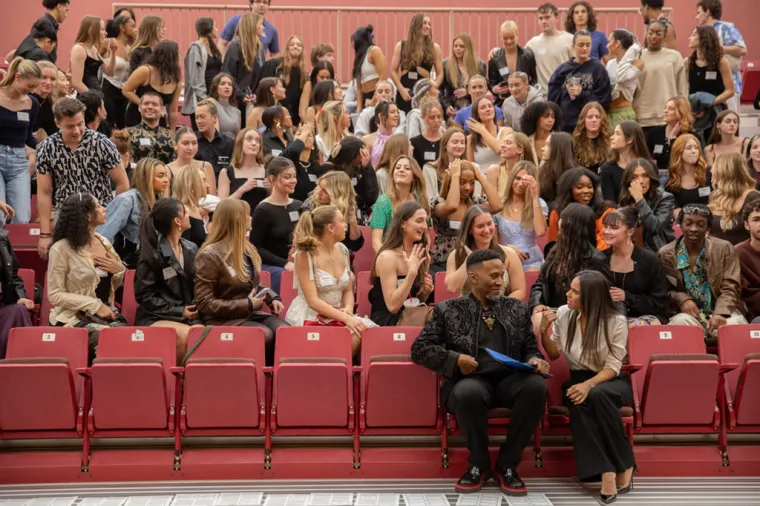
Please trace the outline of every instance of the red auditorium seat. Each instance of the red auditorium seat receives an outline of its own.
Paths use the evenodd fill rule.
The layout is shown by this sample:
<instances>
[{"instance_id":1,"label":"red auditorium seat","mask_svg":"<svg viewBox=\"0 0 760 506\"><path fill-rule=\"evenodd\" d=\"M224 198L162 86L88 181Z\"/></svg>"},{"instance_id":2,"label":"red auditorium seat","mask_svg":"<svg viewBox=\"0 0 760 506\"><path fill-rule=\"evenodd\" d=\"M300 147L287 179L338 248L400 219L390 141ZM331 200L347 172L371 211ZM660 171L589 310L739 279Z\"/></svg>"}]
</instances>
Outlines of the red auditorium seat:
<instances>
[{"instance_id":1,"label":"red auditorium seat","mask_svg":"<svg viewBox=\"0 0 760 506\"><path fill-rule=\"evenodd\" d=\"M40 230L40 225L37 223L29 223L25 224L7 224L3 227L8 233L9 240L14 248L37 248L37 244L39 240Z\"/></svg>"},{"instance_id":2,"label":"red auditorium seat","mask_svg":"<svg viewBox=\"0 0 760 506\"><path fill-rule=\"evenodd\" d=\"M370 283L370 271L358 272L356 279L356 295L355 300L357 308L356 313L357 316L365 317L369 317L371 313L371 306L369 300L369 293L372 287Z\"/></svg>"},{"instance_id":3,"label":"red auditorium seat","mask_svg":"<svg viewBox=\"0 0 760 506\"><path fill-rule=\"evenodd\" d=\"M753 104L756 96L760 87L760 62L757 61L753 62L745 61L743 64L742 79L743 83L742 92L740 99L741 104Z\"/></svg>"},{"instance_id":4,"label":"red auditorium seat","mask_svg":"<svg viewBox=\"0 0 760 506\"><path fill-rule=\"evenodd\" d=\"M261 270L259 274L259 284L267 287L271 288L271 273L268 271Z\"/></svg>"},{"instance_id":5,"label":"red auditorium seat","mask_svg":"<svg viewBox=\"0 0 760 506\"><path fill-rule=\"evenodd\" d=\"M100 332L96 358L92 366L78 370L85 378L85 389L91 389L92 401L88 416L83 459L88 466L90 461L89 438L126 437L149 437L174 436L176 422L175 407L178 403L179 390L171 370L176 364L176 334L174 329L150 327L105 328ZM179 453L179 438L176 440L174 454L176 464Z\"/></svg>"},{"instance_id":6,"label":"red auditorium seat","mask_svg":"<svg viewBox=\"0 0 760 506\"><path fill-rule=\"evenodd\" d=\"M356 416L354 403L353 374L350 332L345 327L284 327L277 330L275 349L274 375L270 416L270 428L273 435L354 435L354 462L358 463L358 434L356 430Z\"/></svg>"},{"instance_id":7,"label":"red auditorium seat","mask_svg":"<svg viewBox=\"0 0 760 506\"><path fill-rule=\"evenodd\" d=\"M726 325L719 329L718 348L721 363L737 367L726 374L725 389L728 411L728 430L734 432L760 432L760 372L760 325L742 325L730 326Z\"/></svg>"},{"instance_id":8,"label":"red auditorium seat","mask_svg":"<svg viewBox=\"0 0 760 506\"><path fill-rule=\"evenodd\" d=\"M33 270L29 269L18 269L18 275L23 279L26 295L29 300L34 301L35 299L35 274ZM32 314L32 322L37 325L39 325L39 319L40 305L35 304ZM45 326L49 323L45 322Z\"/></svg>"},{"instance_id":9,"label":"red auditorium seat","mask_svg":"<svg viewBox=\"0 0 760 506\"><path fill-rule=\"evenodd\" d=\"M540 271L532 270L525 272L526 288L526 297L522 300L528 304L530 296L531 289L533 285L537 281Z\"/></svg>"},{"instance_id":10,"label":"red auditorium seat","mask_svg":"<svg viewBox=\"0 0 760 506\"><path fill-rule=\"evenodd\" d=\"M282 271L280 285L280 295L284 307L282 317L286 314L291 303L296 297L298 293L297 289L294 286L294 271L286 271Z\"/></svg>"},{"instance_id":11,"label":"red auditorium seat","mask_svg":"<svg viewBox=\"0 0 760 506\"><path fill-rule=\"evenodd\" d=\"M12 329L9 336L6 358L0 362L0 439L31 439L82 438L84 431L84 414L88 400L83 387L83 379L74 372L87 365L88 347L88 334L86 329L58 327L30 327Z\"/></svg>"},{"instance_id":12,"label":"red auditorium seat","mask_svg":"<svg viewBox=\"0 0 760 506\"><path fill-rule=\"evenodd\" d=\"M720 432L721 416L719 407L724 402L723 373L732 368L719 363L717 356L705 354L703 328L694 326L645 326L630 328L628 344L630 363L642 364L642 369L632 375L635 417L635 431L643 433L716 433ZM720 437L720 449L725 458L725 438Z\"/></svg>"},{"instance_id":13,"label":"red auditorium seat","mask_svg":"<svg viewBox=\"0 0 760 506\"><path fill-rule=\"evenodd\" d=\"M136 270L127 270L124 277L123 284L123 291L121 308L121 312L129 325L134 325L138 304L135 298L135 292L134 281Z\"/></svg>"},{"instance_id":14,"label":"red auditorium seat","mask_svg":"<svg viewBox=\"0 0 760 506\"><path fill-rule=\"evenodd\" d=\"M434 282L435 290L435 302L436 304L450 299L459 297L461 293L455 292L450 292L447 288L445 284L445 272L438 272L435 276Z\"/></svg>"},{"instance_id":15,"label":"red auditorium seat","mask_svg":"<svg viewBox=\"0 0 760 506\"><path fill-rule=\"evenodd\" d=\"M374 262L375 254L372 244L372 235L370 227L366 226L361 226L360 229L364 238L364 245L355 253L353 261L353 268L354 272L359 273L365 271L371 271Z\"/></svg>"}]
</instances>

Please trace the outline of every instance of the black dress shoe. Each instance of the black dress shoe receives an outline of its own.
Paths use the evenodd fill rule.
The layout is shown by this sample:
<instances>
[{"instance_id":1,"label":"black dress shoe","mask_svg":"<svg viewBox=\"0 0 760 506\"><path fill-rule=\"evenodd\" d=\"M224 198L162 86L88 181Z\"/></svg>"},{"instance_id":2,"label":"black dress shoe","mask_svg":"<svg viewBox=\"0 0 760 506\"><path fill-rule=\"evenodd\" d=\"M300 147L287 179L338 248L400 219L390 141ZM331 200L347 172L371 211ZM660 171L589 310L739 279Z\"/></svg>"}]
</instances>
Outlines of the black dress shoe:
<instances>
[{"instance_id":1,"label":"black dress shoe","mask_svg":"<svg viewBox=\"0 0 760 506\"><path fill-rule=\"evenodd\" d=\"M527 496L527 487L515 469L508 468L499 471L500 487L503 493L509 496Z\"/></svg>"},{"instance_id":2,"label":"black dress shoe","mask_svg":"<svg viewBox=\"0 0 760 506\"><path fill-rule=\"evenodd\" d=\"M457 492L462 493L472 493L480 491L483 485L484 480L488 477L489 472L483 472L478 466L470 466L458 481L455 487Z\"/></svg>"},{"instance_id":3,"label":"black dress shoe","mask_svg":"<svg viewBox=\"0 0 760 506\"><path fill-rule=\"evenodd\" d=\"M617 499L617 494L605 495L607 494L600 494L600 498L601 502L605 504L609 504L615 502Z\"/></svg>"},{"instance_id":4,"label":"black dress shoe","mask_svg":"<svg viewBox=\"0 0 760 506\"><path fill-rule=\"evenodd\" d=\"M617 494L619 495L623 495L633 491L634 483L634 476L636 471L635 468L632 472L628 485L624 487L620 488L617 489Z\"/></svg>"}]
</instances>

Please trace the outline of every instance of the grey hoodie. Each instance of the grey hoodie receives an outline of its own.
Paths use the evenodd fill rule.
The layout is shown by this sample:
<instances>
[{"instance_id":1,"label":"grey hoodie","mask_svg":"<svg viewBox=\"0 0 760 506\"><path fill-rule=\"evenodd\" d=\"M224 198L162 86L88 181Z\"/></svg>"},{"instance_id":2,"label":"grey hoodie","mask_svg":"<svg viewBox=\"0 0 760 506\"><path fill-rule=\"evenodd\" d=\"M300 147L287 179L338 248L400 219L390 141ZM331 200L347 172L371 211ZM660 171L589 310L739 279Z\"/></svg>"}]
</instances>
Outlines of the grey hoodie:
<instances>
[{"instance_id":1,"label":"grey hoodie","mask_svg":"<svg viewBox=\"0 0 760 506\"><path fill-rule=\"evenodd\" d=\"M517 132L521 131L520 125L521 117L528 106L534 103L540 102L545 100L545 98L538 87L529 87L528 96L524 104L519 104L514 97L511 96L506 99L503 104L502 109L504 116L504 126L513 128Z\"/></svg>"}]
</instances>

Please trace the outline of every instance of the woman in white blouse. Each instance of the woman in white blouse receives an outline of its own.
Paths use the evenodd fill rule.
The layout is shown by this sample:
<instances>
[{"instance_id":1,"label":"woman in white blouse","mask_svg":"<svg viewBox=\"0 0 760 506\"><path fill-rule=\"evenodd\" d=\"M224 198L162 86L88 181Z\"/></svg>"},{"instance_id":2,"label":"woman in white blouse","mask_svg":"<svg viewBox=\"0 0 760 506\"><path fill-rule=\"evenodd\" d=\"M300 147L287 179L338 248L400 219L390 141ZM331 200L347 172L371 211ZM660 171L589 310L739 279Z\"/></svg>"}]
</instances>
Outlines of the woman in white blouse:
<instances>
[{"instance_id":1,"label":"woman in white blouse","mask_svg":"<svg viewBox=\"0 0 760 506\"><path fill-rule=\"evenodd\" d=\"M635 465L633 450L624 430L619 409L632 403L632 388L627 374L620 372L626 352L628 329L625 317L618 312L610 295L610 286L602 274L595 271L581 271L573 280L567 293L567 305L559 308L556 313L549 309L544 312L540 327L542 343L548 357L554 361L563 353L570 370L570 379L563 383L564 405L569 409L570 425L579 480L602 479L601 499L604 504L614 501L617 495L630 492L633 488L633 473Z\"/></svg>"}]
</instances>

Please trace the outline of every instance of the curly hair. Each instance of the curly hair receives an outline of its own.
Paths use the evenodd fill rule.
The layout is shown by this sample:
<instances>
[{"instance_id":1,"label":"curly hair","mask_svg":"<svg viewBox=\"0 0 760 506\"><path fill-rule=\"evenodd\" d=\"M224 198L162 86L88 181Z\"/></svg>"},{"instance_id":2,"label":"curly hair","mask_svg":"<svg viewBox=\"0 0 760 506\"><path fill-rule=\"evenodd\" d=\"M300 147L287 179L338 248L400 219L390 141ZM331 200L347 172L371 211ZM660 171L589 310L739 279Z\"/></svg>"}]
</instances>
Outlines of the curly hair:
<instances>
[{"instance_id":1,"label":"curly hair","mask_svg":"<svg viewBox=\"0 0 760 506\"><path fill-rule=\"evenodd\" d=\"M635 169L642 167L650 181L649 188L644 196L644 200L651 205L660 185L657 172L652 163L647 160L639 157L627 165L624 170L622 176L620 196L619 198L620 206L631 206L636 203L630 193L629 188L634 176Z\"/></svg>"},{"instance_id":2,"label":"curly hair","mask_svg":"<svg viewBox=\"0 0 760 506\"><path fill-rule=\"evenodd\" d=\"M718 70L723 56L723 49L716 31L714 27L706 25L700 25L695 28L699 41L699 49L703 54L707 64L706 67L709 70ZM688 66L696 65L697 51L695 50L688 58Z\"/></svg>"},{"instance_id":3,"label":"curly hair","mask_svg":"<svg viewBox=\"0 0 760 506\"><path fill-rule=\"evenodd\" d=\"M577 167L568 170L560 177L557 186L556 210L561 215L564 209L575 202L572 190L582 177L587 177L591 181L594 188L594 194L591 201L588 205L592 210L597 219L599 218L604 210L602 201L599 195L598 189L600 182L599 177L590 170L583 167Z\"/></svg>"},{"instance_id":4,"label":"curly hair","mask_svg":"<svg viewBox=\"0 0 760 506\"><path fill-rule=\"evenodd\" d=\"M528 105L521 118L520 125L522 133L530 137L538 130L539 119L549 112L553 112L555 118L555 122L552 131L560 131L563 124L563 114L561 108L555 103L548 101L542 101Z\"/></svg>"},{"instance_id":5,"label":"curly hair","mask_svg":"<svg viewBox=\"0 0 760 506\"><path fill-rule=\"evenodd\" d=\"M59 217L54 227L53 236L53 243L66 239L73 250L78 252L89 243L93 224L93 216L98 206L97 200L91 194L85 193L75 193L67 198L59 210Z\"/></svg>"},{"instance_id":6,"label":"curly hair","mask_svg":"<svg viewBox=\"0 0 760 506\"><path fill-rule=\"evenodd\" d=\"M606 113L601 105L597 102L589 102L582 109L577 123L573 133L573 148L577 159L580 165L587 167L599 165L607 160L610 142L610 124ZM589 138L587 134L585 121L587 115L591 110L595 110L599 112L601 119L599 134L595 139Z\"/></svg>"},{"instance_id":7,"label":"curly hair","mask_svg":"<svg viewBox=\"0 0 760 506\"><path fill-rule=\"evenodd\" d=\"M562 223L556 243L547 256L545 263L541 268L542 276L553 275L563 291L568 288L572 280L583 265L583 260L590 248L596 249L596 218L592 209L587 206L576 203L571 203L560 212L560 219Z\"/></svg>"},{"instance_id":8,"label":"curly hair","mask_svg":"<svg viewBox=\"0 0 760 506\"><path fill-rule=\"evenodd\" d=\"M576 7L581 6L585 7L587 11L588 20L586 29L590 32L597 30L597 18L594 10L591 4L582 0L581 1L577 1L570 5L565 21L565 30L573 35L576 31L576 27L574 21L574 11Z\"/></svg>"},{"instance_id":9,"label":"curly hair","mask_svg":"<svg viewBox=\"0 0 760 506\"><path fill-rule=\"evenodd\" d=\"M693 134L683 134L676 138L671 148L670 164L668 168L669 176L665 189L671 192L676 191L680 191L682 184L681 180L684 163L682 157L688 143L691 141L695 142L699 152L699 157L694 168L694 178L698 187L703 187L706 183L707 166L699 140Z\"/></svg>"},{"instance_id":10,"label":"curly hair","mask_svg":"<svg viewBox=\"0 0 760 506\"><path fill-rule=\"evenodd\" d=\"M423 35L422 30L424 19L429 16L423 13L417 13L413 17L410 23L407 39L403 45L401 52L400 63L400 69L405 70L413 69L426 63L431 64L435 62L436 56L435 48L432 35L432 28L429 35Z\"/></svg>"}]
</instances>

